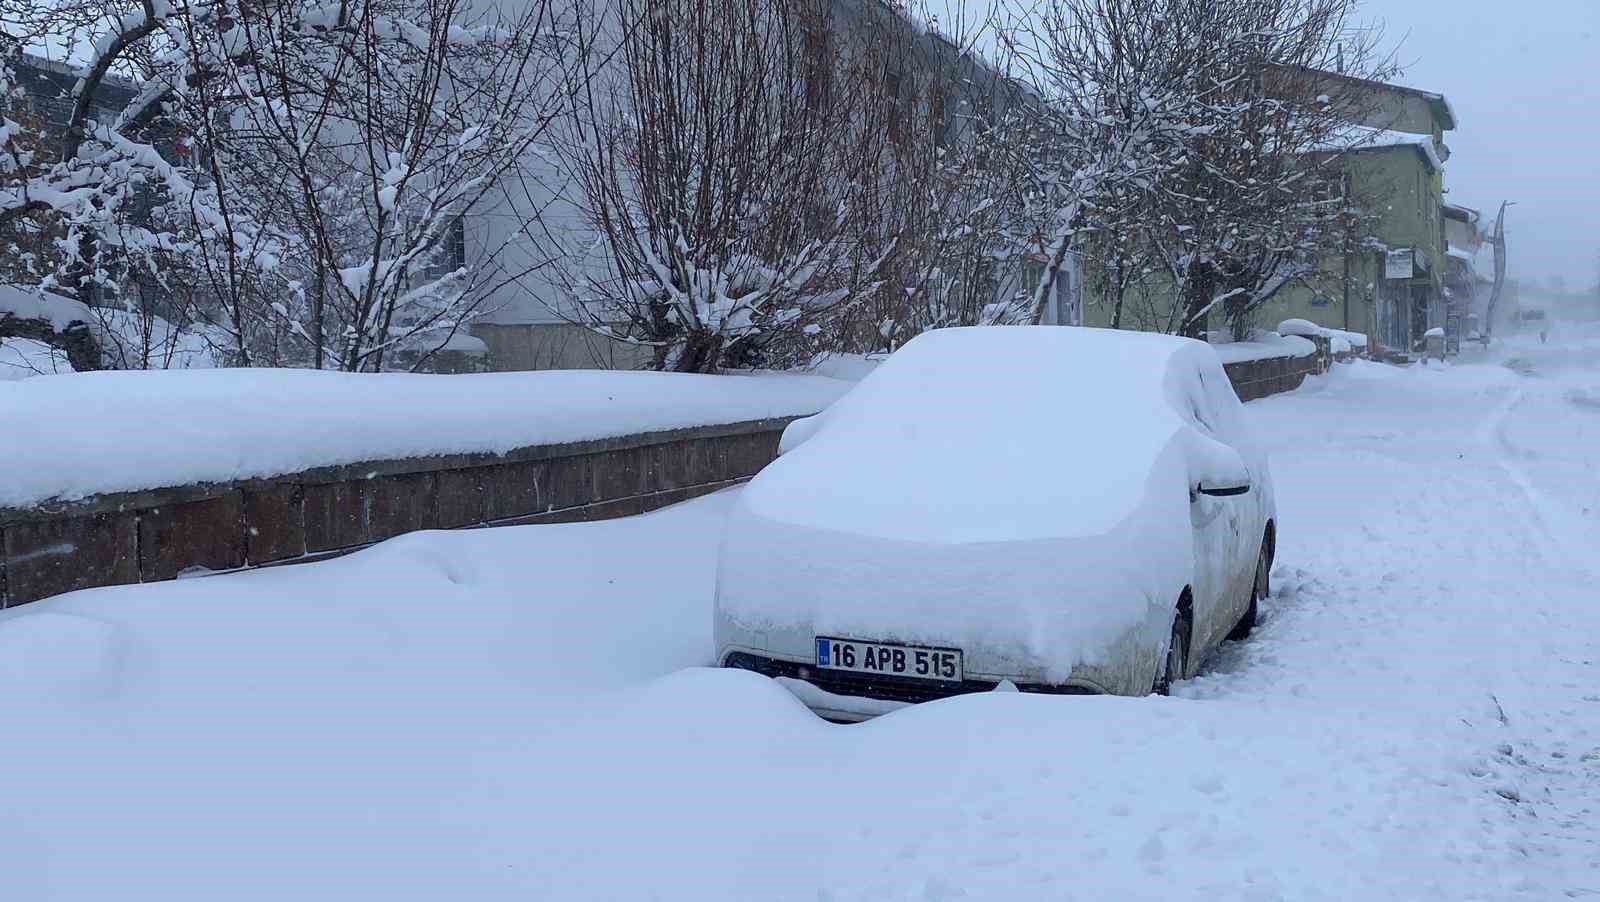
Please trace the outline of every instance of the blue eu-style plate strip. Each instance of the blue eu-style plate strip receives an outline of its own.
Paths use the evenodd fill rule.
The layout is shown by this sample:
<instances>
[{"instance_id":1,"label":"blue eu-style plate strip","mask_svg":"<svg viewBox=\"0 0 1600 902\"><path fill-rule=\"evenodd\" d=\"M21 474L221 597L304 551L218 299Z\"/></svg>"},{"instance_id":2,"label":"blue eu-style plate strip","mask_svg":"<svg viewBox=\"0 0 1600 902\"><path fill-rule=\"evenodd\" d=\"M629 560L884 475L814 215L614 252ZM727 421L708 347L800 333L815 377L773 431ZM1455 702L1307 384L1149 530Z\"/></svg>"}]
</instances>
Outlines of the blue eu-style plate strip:
<instances>
[{"instance_id":1,"label":"blue eu-style plate strip","mask_svg":"<svg viewBox=\"0 0 1600 902\"><path fill-rule=\"evenodd\" d=\"M829 666L829 645L828 640L820 638L816 640L817 652L817 664L820 666Z\"/></svg>"}]
</instances>

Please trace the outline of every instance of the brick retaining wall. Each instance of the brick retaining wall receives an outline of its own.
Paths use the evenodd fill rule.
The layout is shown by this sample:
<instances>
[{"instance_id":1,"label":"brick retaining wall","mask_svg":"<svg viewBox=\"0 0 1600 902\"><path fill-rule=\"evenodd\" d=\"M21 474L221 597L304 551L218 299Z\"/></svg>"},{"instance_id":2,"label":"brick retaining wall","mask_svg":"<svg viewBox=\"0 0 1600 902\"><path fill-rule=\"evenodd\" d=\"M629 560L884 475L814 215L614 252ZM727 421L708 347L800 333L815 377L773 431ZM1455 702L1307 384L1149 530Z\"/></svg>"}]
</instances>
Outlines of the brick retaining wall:
<instances>
[{"instance_id":1,"label":"brick retaining wall","mask_svg":"<svg viewBox=\"0 0 1600 902\"><path fill-rule=\"evenodd\" d=\"M640 513L744 481L773 459L787 417L559 445L531 446L502 455L483 454L366 462L236 483L206 484L95 496L82 501L0 511L0 608L82 588L170 579L187 572L212 572L319 559L353 550L414 530L602 519Z\"/></svg>"},{"instance_id":2,"label":"brick retaining wall","mask_svg":"<svg viewBox=\"0 0 1600 902\"><path fill-rule=\"evenodd\" d=\"M1259 360L1224 364L1224 368L1240 399L1245 402L1297 389L1308 375L1318 375L1328 372L1333 360L1330 340L1321 336L1308 338L1317 346L1316 354L1305 357L1276 357Z\"/></svg>"}]
</instances>

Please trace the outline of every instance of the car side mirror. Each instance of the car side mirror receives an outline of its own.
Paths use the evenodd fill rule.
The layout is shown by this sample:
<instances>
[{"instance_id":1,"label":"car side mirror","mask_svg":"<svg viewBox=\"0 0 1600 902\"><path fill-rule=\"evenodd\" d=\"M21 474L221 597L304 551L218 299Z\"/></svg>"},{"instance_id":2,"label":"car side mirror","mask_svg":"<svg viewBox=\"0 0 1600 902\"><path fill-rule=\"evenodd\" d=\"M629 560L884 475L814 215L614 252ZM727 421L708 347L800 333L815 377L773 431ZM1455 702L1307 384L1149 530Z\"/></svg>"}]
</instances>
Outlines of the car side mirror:
<instances>
[{"instance_id":1,"label":"car side mirror","mask_svg":"<svg viewBox=\"0 0 1600 902\"><path fill-rule=\"evenodd\" d=\"M822 424L822 414L817 414L794 419L786 426L780 437L778 456L788 453L813 436L820 428Z\"/></svg>"},{"instance_id":2,"label":"car side mirror","mask_svg":"<svg viewBox=\"0 0 1600 902\"><path fill-rule=\"evenodd\" d=\"M1195 490L1196 494L1212 497L1231 497L1247 494L1252 486L1247 482L1232 484L1198 484Z\"/></svg>"},{"instance_id":3,"label":"car side mirror","mask_svg":"<svg viewBox=\"0 0 1600 902\"><path fill-rule=\"evenodd\" d=\"M1198 496L1227 497L1242 495L1250 491L1252 473L1236 449L1196 432L1192 432L1189 475L1191 501L1198 500Z\"/></svg>"}]
</instances>

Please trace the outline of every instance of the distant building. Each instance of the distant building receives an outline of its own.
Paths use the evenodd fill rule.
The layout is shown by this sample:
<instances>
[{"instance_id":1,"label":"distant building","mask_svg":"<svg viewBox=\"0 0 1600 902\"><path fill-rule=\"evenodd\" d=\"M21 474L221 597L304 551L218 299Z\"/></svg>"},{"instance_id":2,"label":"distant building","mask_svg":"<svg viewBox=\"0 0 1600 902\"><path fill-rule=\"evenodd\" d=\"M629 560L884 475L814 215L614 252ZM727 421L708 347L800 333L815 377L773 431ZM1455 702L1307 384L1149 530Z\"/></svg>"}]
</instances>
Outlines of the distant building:
<instances>
[{"instance_id":1,"label":"distant building","mask_svg":"<svg viewBox=\"0 0 1600 902\"><path fill-rule=\"evenodd\" d=\"M1482 232L1480 210L1448 203L1441 208L1444 219L1446 248L1444 287L1447 299L1447 337L1452 345L1459 346L1460 339L1476 337L1483 329L1487 304L1494 277L1493 248Z\"/></svg>"},{"instance_id":2,"label":"distant building","mask_svg":"<svg viewBox=\"0 0 1600 902\"><path fill-rule=\"evenodd\" d=\"M1350 104L1350 147L1335 152L1342 158L1347 199L1377 217L1366 246L1354 246L1321 263L1325 277L1318 288L1300 287L1286 292L1276 306L1282 318L1303 318L1324 326L1366 333L1373 348L1403 354L1415 352L1429 328L1449 326L1445 301L1446 254L1443 167L1450 154L1443 134L1458 127L1454 111L1443 94L1329 73L1315 73Z\"/></svg>"}]
</instances>

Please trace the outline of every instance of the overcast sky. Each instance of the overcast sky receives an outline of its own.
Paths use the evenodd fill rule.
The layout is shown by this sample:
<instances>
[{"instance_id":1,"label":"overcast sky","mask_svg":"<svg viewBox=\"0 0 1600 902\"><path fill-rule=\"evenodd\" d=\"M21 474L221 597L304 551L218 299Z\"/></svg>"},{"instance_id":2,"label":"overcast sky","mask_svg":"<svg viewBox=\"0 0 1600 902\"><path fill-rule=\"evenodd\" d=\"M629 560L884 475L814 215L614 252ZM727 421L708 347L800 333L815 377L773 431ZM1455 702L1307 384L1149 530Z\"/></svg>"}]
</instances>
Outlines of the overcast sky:
<instances>
[{"instance_id":1,"label":"overcast sky","mask_svg":"<svg viewBox=\"0 0 1600 902\"><path fill-rule=\"evenodd\" d=\"M1453 154L1445 166L1450 201L1480 208L1488 218L1504 199L1516 201L1507 218L1511 274L1523 278L1561 274L1570 287L1595 284L1600 263L1600 64L1600 0L1366 0L1366 15L1385 20L1390 40L1404 39L1398 59L1407 67L1402 83L1448 95L1460 121L1456 131L1445 136Z\"/></svg>"}]
</instances>

